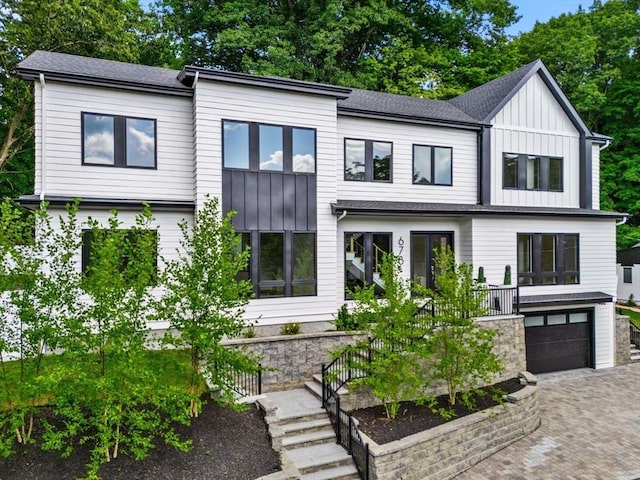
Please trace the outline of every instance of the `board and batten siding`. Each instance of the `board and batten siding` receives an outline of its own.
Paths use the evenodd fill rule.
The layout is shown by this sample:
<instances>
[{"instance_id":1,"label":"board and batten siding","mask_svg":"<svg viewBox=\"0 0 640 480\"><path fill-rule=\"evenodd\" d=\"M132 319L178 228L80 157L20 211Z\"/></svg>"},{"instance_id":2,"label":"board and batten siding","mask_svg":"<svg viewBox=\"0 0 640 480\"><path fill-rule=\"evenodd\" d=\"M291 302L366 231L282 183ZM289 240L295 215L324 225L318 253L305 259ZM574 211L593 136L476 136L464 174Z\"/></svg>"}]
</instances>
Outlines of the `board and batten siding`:
<instances>
[{"instance_id":1,"label":"board and batten siding","mask_svg":"<svg viewBox=\"0 0 640 480\"><path fill-rule=\"evenodd\" d=\"M46 142L45 189L47 194L85 197L138 199L193 200L193 143L191 98L157 95L106 88L64 84L48 81L45 88L45 139L42 135L42 86L35 81L36 119L36 175L35 194L41 193L42 141ZM81 112L86 112L156 119L157 169L124 168L108 166L82 165L82 145Z\"/></svg>"},{"instance_id":2,"label":"board and batten siding","mask_svg":"<svg viewBox=\"0 0 640 480\"><path fill-rule=\"evenodd\" d=\"M580 142L579 133L539 75L534 75L505 105L492 120L491 139L492 172L491 179L491 202L495 205L521 205L532 206L579 207L580 188L579 159ZM503 153L555 156L563 158L563 192L558 192L503 189Z\"/></svg>"},{"instance_id":3,"label":"board and batten siding","mask_svg":"<svg viewBox=\"0 0 640 480\"><path fill-rule=\"evenodd\" d=\"M206 195L222 197L222 119L312 128L316 129L317 224L316 250L317 272L317 296L252 299L246 310L246 319L258 321L260 325L275 325L292 321L303 322L331 320L336 312L336 221L329 206L336 201L335 165L336 161L336 99L331 97L228 84L200 79L196 85L194 93L194 155L197 160L194 190L197 205L201 205Z\"/></svg>"},{"instance_id":4,"label":"board and batten siding","mask_svg":"<svg viewBox=\"0 0 640 480\"><path fill-rule=\"evenodd\" d=\"M340 199L420 202L476 204L477 200L477 135L475 131L388 121L338 116L338 126L336 172L338 195ZM345 138L388 142L392 142L392 182L345 181L344 176L344 153ZM413 144L431 146L452 147L452 186L428 185L413 185Z\"/></svg>"}]
</instances>

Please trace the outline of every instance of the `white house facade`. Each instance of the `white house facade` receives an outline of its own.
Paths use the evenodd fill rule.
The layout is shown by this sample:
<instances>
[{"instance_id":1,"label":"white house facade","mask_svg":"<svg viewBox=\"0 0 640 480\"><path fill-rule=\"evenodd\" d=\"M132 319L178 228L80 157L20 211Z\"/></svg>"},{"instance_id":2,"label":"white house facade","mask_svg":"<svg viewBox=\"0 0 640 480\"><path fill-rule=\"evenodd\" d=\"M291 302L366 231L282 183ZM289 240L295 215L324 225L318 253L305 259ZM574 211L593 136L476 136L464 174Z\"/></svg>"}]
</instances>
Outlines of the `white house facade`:
<instances>
[{"instance_id":1,"label":"white house facade","mask_svg":"<svg viewBox=\"0 0 640 480\"><path fill-rule=\"evenodd\" d=\"M254 297L247 310L247 317L265 326L297 321L309 329L326 324L348 299L347 289L368 282L383 288L376 269L382 252L393 252L401 257L405 277L432 287L433 249L449 244L459 261L483 267L488 284L502 284L507 265L518 292L514 302L524 316L529 360L535 372L582 367L604 368L614 365L614 304L616 293L615 224L623 215L599 210L599 153L610 139L589 131L542 62L537 61L449 101L438 101L269 77L264 77L192 67L179 71L38 51L19 64L18 74L34 83L36 116L36 178L34 194L20 199L27 207L45 199L56 209L81 196L81 218L106 216L109 208L117 208L128 223L145 200L153 208L159 233L159 254L169 259L179 245L178 219L190 220L207 195L220 197L224 211L235 210L234 225L252 251L250 264L243 276L254 283Z\"/></svg>"}]
</instances>

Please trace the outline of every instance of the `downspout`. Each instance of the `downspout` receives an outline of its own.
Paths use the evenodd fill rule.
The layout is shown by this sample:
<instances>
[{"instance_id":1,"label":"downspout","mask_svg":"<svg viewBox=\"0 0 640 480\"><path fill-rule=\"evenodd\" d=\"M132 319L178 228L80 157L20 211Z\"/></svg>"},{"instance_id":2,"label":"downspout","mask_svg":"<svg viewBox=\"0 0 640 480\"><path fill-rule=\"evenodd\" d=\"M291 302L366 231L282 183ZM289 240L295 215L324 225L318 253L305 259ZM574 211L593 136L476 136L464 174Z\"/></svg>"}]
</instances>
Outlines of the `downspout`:
<instances>
[{"instance_id":1,"label":"downspout","mask_svg":"<svg viewBox=\"0 0 640 480\"><path fill-rule=\"evenodd\" d=\"M627 222L628 218L629 217L625 216L620 221L616 222L615 226L617 227L618 226L623 225Z\"/></svg>"},{"instance_id":2,"label":"downspout","mask_svg":"<svg viewBox=\"0 0 640 480\"><path fill-rule=\"evenodd\" d=\"M47 143L46 136L46 84L44 74L40 72L39 78L41 85L41 103L40 108L41 112L41 131L40 135L41 145L41 183L40 202L44 201L46 190L46 147Z\"/></svg>"},{"instance_id":3,"label":"downspout","mask_svg":"<svg viewBox=\"0 0 640 480\"><path fill-rule=\"evenodd\" d=\"M344 210L342 214L337 218L337 222L341 221L343 219L347 216L347 210Z\"/></svg>"}]
</instances>

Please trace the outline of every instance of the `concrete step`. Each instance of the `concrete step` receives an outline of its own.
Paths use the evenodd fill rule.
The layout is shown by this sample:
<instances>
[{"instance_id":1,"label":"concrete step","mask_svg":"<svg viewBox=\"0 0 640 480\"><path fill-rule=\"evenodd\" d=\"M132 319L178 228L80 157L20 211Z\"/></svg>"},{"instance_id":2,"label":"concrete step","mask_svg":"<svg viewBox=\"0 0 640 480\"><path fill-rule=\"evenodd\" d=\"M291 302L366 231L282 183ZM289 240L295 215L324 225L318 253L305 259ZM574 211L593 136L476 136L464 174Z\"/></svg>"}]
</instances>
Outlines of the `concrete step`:
<instances>
[{"instance_id":1,"label":"concrete step","mask_svg":"<svg viewBox=\"0 0 640 480\"><path fill-rule=\"evenodd\" d=\"M305 387L314 395L320 400L322 400L322 385L319 383L315 381L310 381L312 382L305 382Z\"/></svg>"},{"instance_id":2,"label":"concrete step","mask_svg":"<svg viewBox=\"0 0 640 480\"><path fill-rule=\"evenodd\" d=\"M288 450L287 454L289 458L296 467L302 476L313 473L340 467L345 466L352 466L353 462L351 456L339 445L335 443L325 443L323 444L310 446L296 449Z\"/></svg>"},{"instance_id":3,"label":"concrete step","mask_svg":"<svg viewBox=\"0 0 640 480\"><path fill-rule=\"evenodd\" d=\"M301 476L301 480L359 480L360 477L355 466L352 465L348 466L343 466L319 471Z\"/></svg>"},{"instance_id":4,"label":"concrete step","mask_svg":"<svg viewBox=\"0 0 640 480\"><path fill-rule=\"evenodd\" d=\"M320 374L314 374L313 377L313 381L318 384L320 385L320 399L321 397L322 379L322 375ZM338 390L338 394L341 395L345 395L349 393L349 390L344 386Z\"/></svg>"},{"instance_id":5,"label":"concrete step","mask_svg":"<svg viewBox=\"0 0 640 480\"><path fill-rule=\"evenodd\" d=\"M329 429L333 432L331 422L325 412L324 414L324 418L304 421L298 421L300 422L286 424L281 427L286 437L287 436L292 436L306 434Z\"/></svg>"},{"instance_id":6,"label":"concrete step","mask_svg":"<svg viewBox=\"0 0 640 480\"><path fill-rule=\"evenodd\" d=\"M312 409L307 411L307 413L299 413L288 415L279 415L280 424L284 426L285 425L294 424L307 421L320 420L327 418L327 414L325 410L320 407L316 409Z\"/></svg>"},{"instance_id":7,"label":"concrete step","mask_svg":"<svg viewBox=\"0 0 640 480\"><path fill-rule=\"evenodd\" d=\"M631 362L640 362L640 353L635 353L637 354L632 354L630 357Z\"/></svg>"},{"instance_id":8,"label":"concrete step","mask_svg":"<svg viewBox=\"0 0 640 480\"><path fill-rule=\"evenodd\" d=\"M315 431L309 433L305 433L298 435L285 436L282 440L282 445L284 449L289 450L325 443L335 443L336 440L335 433L332 428Z\"/></svg>"}]
</instances>

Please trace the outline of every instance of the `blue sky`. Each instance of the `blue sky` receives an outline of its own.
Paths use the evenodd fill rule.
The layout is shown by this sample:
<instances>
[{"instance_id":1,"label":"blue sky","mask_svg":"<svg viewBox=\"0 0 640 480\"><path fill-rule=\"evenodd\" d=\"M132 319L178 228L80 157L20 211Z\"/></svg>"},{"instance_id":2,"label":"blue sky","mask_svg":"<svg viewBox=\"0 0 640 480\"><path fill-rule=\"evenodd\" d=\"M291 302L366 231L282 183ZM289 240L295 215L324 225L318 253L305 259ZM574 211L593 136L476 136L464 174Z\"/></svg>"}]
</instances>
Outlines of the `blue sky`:
<instances>
[{"instance_id":1,"label":"blue sky","mask_svg":"<svg viewBox=\"0 0 640 480\"><path fill-rule=\"evenodd\" d=\"M520 32L526 32L532 29L536 21L545 22L552 17L556 17L563 13L575 13L580 5L586 11L592 4L592 0L511 0L511 3L517 7L517 14L522 16L521 20L506 31L510 34L516 35Z\"/></svg>"}]
</instances>

